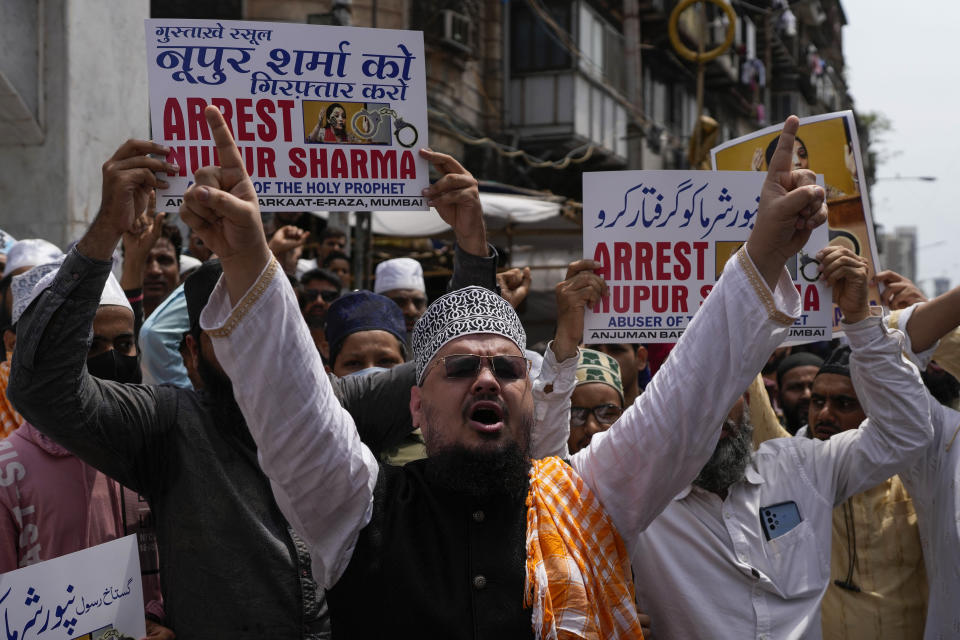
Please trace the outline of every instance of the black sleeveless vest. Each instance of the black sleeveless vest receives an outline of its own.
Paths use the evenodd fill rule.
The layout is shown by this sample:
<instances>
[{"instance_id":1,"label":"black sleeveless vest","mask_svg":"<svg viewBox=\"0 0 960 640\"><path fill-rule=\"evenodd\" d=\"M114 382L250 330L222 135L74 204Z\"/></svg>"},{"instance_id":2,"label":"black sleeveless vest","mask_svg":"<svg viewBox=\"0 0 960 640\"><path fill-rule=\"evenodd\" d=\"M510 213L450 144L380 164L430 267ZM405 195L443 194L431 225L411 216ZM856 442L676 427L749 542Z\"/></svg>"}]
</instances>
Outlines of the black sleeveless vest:
<instances>
[{"instance_id":1,"label":"black sleeveless vest","mask_svg":"<svg viewBox=\"0 0 960 640\"><path fill-rule=\"evenodd\" d=\"M516 496L499 496L483 500L449 491L431 482L425 475L425 460L418 460L401 468L382 465L374 492L372 521L362 530L346 572L327 594L334 640L365 638L513 639L533 637L531 611L523 607L526 548L526 492Z\"/></svg>"}]
</instances>

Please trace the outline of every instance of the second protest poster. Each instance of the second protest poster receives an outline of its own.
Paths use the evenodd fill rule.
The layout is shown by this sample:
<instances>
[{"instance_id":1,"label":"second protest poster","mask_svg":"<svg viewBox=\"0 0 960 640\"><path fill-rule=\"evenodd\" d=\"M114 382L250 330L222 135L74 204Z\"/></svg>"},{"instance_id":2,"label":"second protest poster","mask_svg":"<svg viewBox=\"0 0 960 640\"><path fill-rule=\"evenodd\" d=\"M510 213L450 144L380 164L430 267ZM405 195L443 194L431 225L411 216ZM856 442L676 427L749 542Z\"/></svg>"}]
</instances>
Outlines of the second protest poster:
<instances>
[{"instance_id":1,"label":"second protest poster","mask_svg":"<svg viewBox=\"0 0 960 640\"><path fill-rule=\"evenodd\" d=\"M743 246L755 222L764 173L744 171L621 171L584 173L583 235L585 256L600 263L599 273L609 285L609 296L586 313L584 343L676 343L718 279L727 261ZM788 270L800 294L802 310L787 339L791 344L831 339L832 307L829 289L820 281L814 255L828 243L827 230L823 225L814 230L803 250L787 262Z\"/></svg>"},{"instance_id":2,"label":"second protest poster","mask_svg":"<svg viewBox=\"0 0 960 640\"><path fill-rule=\"evenodd\" d=\"M848 247L868 261L868 276L872 281L879 267L877 247L869 202L861 188L865 182L858 138L852 110L802 118L793 149L793 168L810 170L824 176L828 207L828 243ZM778 124L722 144L711 150L713 169L723 171L736 170L755 171L764 176L782 127ZM870 305L880 305L880 291L872 284L868 296ZM841 315L839 308L834 308L833 331L839 332Z\"/></svg>"}]
</instances>

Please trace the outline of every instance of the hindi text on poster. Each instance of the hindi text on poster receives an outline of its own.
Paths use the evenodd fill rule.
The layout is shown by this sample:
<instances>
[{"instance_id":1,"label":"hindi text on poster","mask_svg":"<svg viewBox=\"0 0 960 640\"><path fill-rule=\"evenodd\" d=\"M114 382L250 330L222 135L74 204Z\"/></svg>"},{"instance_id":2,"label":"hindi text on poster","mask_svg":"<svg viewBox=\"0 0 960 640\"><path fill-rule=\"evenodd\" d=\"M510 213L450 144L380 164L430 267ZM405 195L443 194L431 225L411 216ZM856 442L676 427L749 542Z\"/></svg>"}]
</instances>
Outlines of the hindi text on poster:
<instances>
[{"instance_id":1,"label":"hindi text on poster","mask_svg":"<svg viewBox=\"0 0 960 640\"><path fill-rule=\"evenodd\" d=\"M427 206L420 193L429 183L427 163L415 151L427 138L426 96L422 34L418 32L269 23L163 19L146 21L152 126L155 140L172 148L167 159L180 167L180 173L169 178L170 188L159 192L158 209L175 211L197 168L218 163L217 152L202 112L207 105L219 107L236 142L265 211L320 209L426 210Z\"/></svg>"}]
</instances>

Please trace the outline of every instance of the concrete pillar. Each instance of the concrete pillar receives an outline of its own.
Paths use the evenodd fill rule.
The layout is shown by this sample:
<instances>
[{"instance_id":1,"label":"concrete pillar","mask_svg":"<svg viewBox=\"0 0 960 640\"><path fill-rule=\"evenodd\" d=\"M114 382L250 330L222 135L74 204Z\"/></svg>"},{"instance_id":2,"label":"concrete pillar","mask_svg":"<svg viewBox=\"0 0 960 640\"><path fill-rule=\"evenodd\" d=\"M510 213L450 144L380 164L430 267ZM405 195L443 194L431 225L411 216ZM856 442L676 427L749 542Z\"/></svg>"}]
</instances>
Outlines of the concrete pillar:
<instances>
[{"instance_id":1,"label":"concrete pillar","mask_svg":"<svg viewBox=\"0 0 960 640\"><path fill-rule=\"evenodd\" d=\"M131 137L146 138L150 136L143 20L149 17L149 0L4 0L4 20L0 20L0 42L4 42L4 55L0 57L0 165L0 227L18 238L42 237L64 248L80 236L98 210L101 192L101 166L123 141Z\"/></svg>"}]
</instances>

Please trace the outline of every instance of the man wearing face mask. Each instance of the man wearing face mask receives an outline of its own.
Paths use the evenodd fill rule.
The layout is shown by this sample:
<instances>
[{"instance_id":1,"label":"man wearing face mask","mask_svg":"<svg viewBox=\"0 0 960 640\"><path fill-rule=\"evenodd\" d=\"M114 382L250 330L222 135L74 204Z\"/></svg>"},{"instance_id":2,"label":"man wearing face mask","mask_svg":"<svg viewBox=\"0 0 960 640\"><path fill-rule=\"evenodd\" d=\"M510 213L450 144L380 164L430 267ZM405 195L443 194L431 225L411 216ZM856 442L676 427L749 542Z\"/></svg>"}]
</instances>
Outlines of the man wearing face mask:
<instances>
[{"instance_id":1,"label":"man wearing face mask","mask_svg":"<svg viewBox=\"0 0 960 640\"><path fill-rule=\"evenodd\" d=\"M5 572L87 548L125 535L147 519L139 516L137 495L81 460L43 434L27 421L8 438L0 442L0 555L0 574ZM111 275L106 282L93 321L93 338L86 360L88 370L96 379L138 383L140 376L134 332L133 311L116 279ZM60 263L52 263L36 267L12 280L13 299L12 320L15 324L33 298L34 288L52 280ZM172 632L161 625L163 613L158 574L144 574L148 638L173 638ZM149 548L149 540L141 539L141 548ZM136 532L150 536L150 531Z\"/></svg>"},{"instance_id":2,"label":"man wearing face mask","mask_svg":"<svg viewBox=\"0 0 960 640\"><path fill-rule=\"evenodd\" d=\"M20 340L14 353L9 395L15 407L39 429L91 465L144 495L153 509L163 582L165 621L180 639L229 637L240 640L268 637L313 640L330 637L323 596L312 576L309 549L293 531L277 505L269 481L258 464L258 451L234 398L231 382L218 363L208 334L199 328L198 317L220 275L220 263L212 260L199 268L184 285L190 335L184 340L203 387L200 392L168 386L117 384L91 378L83 365L96 306L92 297L102 289L110 270L110 257L124 230L142 230L149 226L144 215L150 189L167 184L155 177L156 172L175 172L179 169L160 159L170 150L152 142L130 140L103 166L103 197L97 217L48 287L40 291L19 322ZM344 378L334 383L338 400L354 417L371 449L379 452L412 430L410 414L395 409L408 406L415 373L411 364L365 377ZM495 258L484 257L470 244L474 258L495 268ZM271 387L281 398L287 391L284 379ZM480 226L479 200L473 180L473 197ZM487 248L481 225L476 244ZM288 371L297 371L298 363L293 359Z\"/></svg>"}]
</instances>

